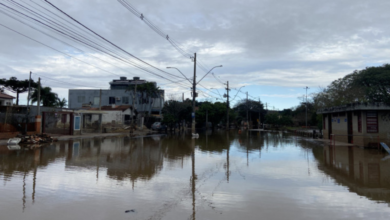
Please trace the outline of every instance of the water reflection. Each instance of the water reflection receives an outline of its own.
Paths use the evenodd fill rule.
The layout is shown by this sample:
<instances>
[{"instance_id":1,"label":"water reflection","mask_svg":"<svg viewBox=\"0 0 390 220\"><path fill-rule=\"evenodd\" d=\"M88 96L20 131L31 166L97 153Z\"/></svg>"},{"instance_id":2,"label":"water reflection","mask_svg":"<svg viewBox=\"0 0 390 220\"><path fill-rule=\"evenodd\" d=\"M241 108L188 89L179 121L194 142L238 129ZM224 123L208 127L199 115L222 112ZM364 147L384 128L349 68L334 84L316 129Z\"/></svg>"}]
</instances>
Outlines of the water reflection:
<instances>
[{"instance_id":1,"label":"water reflection","mask_svg":"<svg viewBox=\"0 0 390 220\"><path fill-rule=\"evenodd\" d=\"M299 195L292 195L291 191L298 190L303 186L321 191L321 185L311 185L310 178L318 178L321 173L340 185L345 186L352 192L375 201L390 203L390 160L381 161L383 154L375 151L369 151L357 148L339 147L333 148L312 140L300 138L286 132L251 132L239 134L233 131L201 134L198 140L183 135L159 137L160 136L133 139L122 137L83 139L60 142L33 150L10 150L5 146L0 146L0 179L2 175L5 183L17 180L23 183L16 189L9 185L5 186L11 196L20 191L22 196L18 198L23 210L28 210L29 198L32 203L43 200L43 193L37 195L37 189L43 191L46 187L40 188L38 184L46 184L43 171L58 165L59 169L49 170L45 177L53 176L63 181L72 175L92 174L92 180L86 177L80 176L80 181L68 188L60 187L66 194L75 195L94 185L90 199L77 204L87 207L102 207L92 199L101 196L114 204L121 204L125 199L145 207L144 219L162 219L171 211L180 210L178 215L167 216L167 219L183 217L190 219L208 219L211 215L215 219L232 219L234 215L217 217L224 212L229 213L233 208L243 216L255 214L261 207L254 207L249 204L260 204L264 206L273 203L289 203L283 207L303 208L295 203ZM121 191L127 191L126 187L112 187L108 184L100 195L100 183L108 180L120 184L129 183L133 189L134 196L123 196ZM8 201L0 198L0 205L6 208ZM150 211L154 201L158 204L155 212ZM207 216L203 214L205 207L211 209ZM288 197L280 196L283 191L288 191ZM83 212L81 212L73 214L76 220ZM156 183L148 189L145 183ZM294 174L290 174L290 166L294 166ZM215 207L215 200L219 201L219 207ZM61 170L62 177L55 176ZM123 219L113 214L114 219ZM282 156L288 163L283 164ZM70 203L77 202L69 198ZM143 198L150 195L149 199Z\"/></svg>"},{"instance_id":2,"label":"water reflection","mask_svg":"<svg viewBox=\"0 0 390 220\"><path fill-rule=\"evenodd\" d=\"M390 203L390 160L382 160L384 154L375 150L365 150L355 147L337 147L327 146L323 148L323 154L321 155L317 154L316 157L323 162L317 167L335 180L339 184L346 186L350 191L374 200Z\"/></svg>"}]
</instances>

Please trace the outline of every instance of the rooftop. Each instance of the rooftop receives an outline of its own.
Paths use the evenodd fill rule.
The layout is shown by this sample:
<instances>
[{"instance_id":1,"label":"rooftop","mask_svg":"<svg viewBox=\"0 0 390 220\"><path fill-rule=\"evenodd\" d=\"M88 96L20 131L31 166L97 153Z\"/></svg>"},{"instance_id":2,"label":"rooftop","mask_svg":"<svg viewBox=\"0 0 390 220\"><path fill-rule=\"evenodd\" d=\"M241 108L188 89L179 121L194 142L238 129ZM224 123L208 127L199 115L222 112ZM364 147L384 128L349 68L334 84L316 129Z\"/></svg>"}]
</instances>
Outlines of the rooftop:
<instances>
[{"instance_id":1,"label":"rooftop","mask_svg":"<svg viewBox=\"0 0 390 220\"><path fill-rule=\"evenodd\" d=\"M317 114L335 113L338 112L356 111L361 110L390 110L390 105L387 105L384 103L379 102L375 103L365 103L355 102L357 103L353 103L340 106L336 106L332 107L324 108L317 110Z\"/></svg>"},{"instance_id":2,"label":"rooftop","mask_svg":"<svg viewBox=\"0 0 390 220\"><path fill-rule=\"evenodd\" d=\"M7 94L3 93L0 92L0 98L7 99L13 99L16 98Z\"/></svg>"}]
</instances>

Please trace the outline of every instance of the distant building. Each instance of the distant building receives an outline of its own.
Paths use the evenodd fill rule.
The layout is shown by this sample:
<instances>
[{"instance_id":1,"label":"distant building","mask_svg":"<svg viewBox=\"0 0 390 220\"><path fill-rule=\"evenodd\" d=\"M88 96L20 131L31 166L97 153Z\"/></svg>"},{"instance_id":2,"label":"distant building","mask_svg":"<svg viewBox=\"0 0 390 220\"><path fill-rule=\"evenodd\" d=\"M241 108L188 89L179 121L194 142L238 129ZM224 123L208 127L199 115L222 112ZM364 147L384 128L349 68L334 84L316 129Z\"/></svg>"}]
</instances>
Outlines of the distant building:
<instances>
[{"instance_id":1,"label":"distant building","mask_svg":"<svg viewBox=\"0 0 390 220\"><path fill-rule=\"evenodd\" d=\"M0 106L12 106L13 104L13 99L15 99L15 97L11 96L0 91Z\"/></svg>"},{"instance_id":2,"label":"distant building","mask_svg":"<svg viewBox=\"0 0 390 220\"><path fill-rule=\"evenodd\" d=\"M69 109L80 109L87 106L89 107L98 108L99 105L104 106L113 105L111 106L120 105L132 105L133 99L134 91L125 91L131 85L138 85L143 84L148 82L146 80L142 80L138 77L135 77L131 80L129 80L125 77L120 77L120 79L115 79L110 83L110 89L103 90L95 89L69 89L68 99ZM157 116L161 116L161 111L163 107L164 101L164 90L159 90L159 98L152 98L138 91L134 101L134 106L138 113L142 115L149 114ZM101 94L101 101L100 98L100 92Z\"/></svg>"},{"instance_id":3,"label":"distant building","mask_svg":"<svg viewBox=\"0 0 390 220\"><path fill-rule=\"evenodd\" d=\"M379 142L384 142L388 145L390 145L390 106L382 103L354 103L348 105L326 108L318 110L316 114L322 114L323 122L323 133L324 139L334 139L337 141L354 144L363 147L368 147L370 146L377 147Z\"/></svg>"}]
</instances>

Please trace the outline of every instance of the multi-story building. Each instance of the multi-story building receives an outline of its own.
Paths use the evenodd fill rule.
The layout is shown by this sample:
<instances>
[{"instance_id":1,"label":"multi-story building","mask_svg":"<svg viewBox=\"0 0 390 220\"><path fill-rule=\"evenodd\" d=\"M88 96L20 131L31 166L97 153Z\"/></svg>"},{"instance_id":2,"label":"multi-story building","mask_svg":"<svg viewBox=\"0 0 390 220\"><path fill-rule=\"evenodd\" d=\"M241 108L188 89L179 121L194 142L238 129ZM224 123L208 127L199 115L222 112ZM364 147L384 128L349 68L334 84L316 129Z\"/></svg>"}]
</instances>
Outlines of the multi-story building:
<instances>
[{"instance_id":1,"label":"multi-story building","mask_svg":"<svg viewBox=\"0 0 390 220\"><path fill-rule=\"evenodd\" d=\"M138 77L135 77L131 80L129 80L125 77L120 77L120 79L115 79L110 83L110 89L105 90L93 89L69 89L68 99L69 109L80 109L85 106L94 107L104 106L111 105L132 105L133 101L134 91L127 91L128 87L132 85L138 85L143 84L148 82L146 80L142 80ZM154 115L160 115L163 107L164 101L164 90L159 90L158 98L153 98L144 93L137 91L134 101L134 106L137 111L142 115L146 114L146 113Z\"/></svg>"}]
</instances>

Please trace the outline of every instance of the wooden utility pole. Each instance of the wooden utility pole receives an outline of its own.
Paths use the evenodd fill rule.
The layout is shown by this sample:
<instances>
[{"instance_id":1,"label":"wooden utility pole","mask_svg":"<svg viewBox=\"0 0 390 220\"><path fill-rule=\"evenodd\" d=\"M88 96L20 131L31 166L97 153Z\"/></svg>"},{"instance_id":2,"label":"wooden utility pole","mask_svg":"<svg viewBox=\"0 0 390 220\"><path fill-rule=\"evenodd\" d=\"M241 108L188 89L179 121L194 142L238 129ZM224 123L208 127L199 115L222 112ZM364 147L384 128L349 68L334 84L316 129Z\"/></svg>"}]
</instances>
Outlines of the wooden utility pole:
<instances>
[{"instance_id":1,"label":"wooden utility pole","mask_svg":"<svg viewBox=\"0 0 390 220\"><path fill-rule=\"evenodd\" d=\"M27 111L25 119L25 133L27 136L27 130L28 116L30 112L29 107L30 96L31 84L31 76L32 72L30 70L29 79L29 87L28 91L27 104Z\"/></svg>"},{"instance_id":2,"label":"wooden utility pole","mask_svg":"<svg viewBox=\"0 0 390 220\"><path fill-rule=\"evenodd\" d=\"M192 116L192 133L194 134L196 133L195 126L195 108L196 92L196 53L194 53L194 69L193 84L193 88L192 86L193 92L193 101L192 105L193 109Z\"/></svg>"},{"instance_id":3,"label":"wooden utility pole","mask_svg":"<svg viewBox=\"0 0 390 220\"><path fill-rule=\"evenodd\" d=\"M246 97L247 95L246 102L246 107L247 111L246 114L247 112L246 116L247 126L249 130L249 128L248 113L248 92L246 92Z\"/></svg>"},{"instance_id":4,"label":"wooden utility pole","mask_svg":"<svg viewBox=\"0 0 390 220\"><path fill-rule=\"evenodd\" d=\"M40 115L40 94L41 90L40 77L38 79L38 95L37 110L37 115Z\"/></svg>"},{"instance_id":5,"label":"wooden utility pole","mask_svg":"<svg viewBox=\"0 0 390 220\"><path fill-rule=\"evenodd\" d=\"M99 103L99 112L101 109L101 105L102 93L102 89L100 89Z\"/></svg>"},{"instance_id":6,"label":"wooden utility pole","mask_svg":"<svg viewBox=\"0 0 390 220\"><path fill-rule=\"evenodd\" d=\"M228 80L226 85L227 85L226 91L227 89L227 119L226 128L228 131L230 127L229 118L229 82Z\"/></svg>"},{"instance_id":7,"label":"wooden utility pole","mask_svg":"<svg viewBox=\"0 0 390 220\"><path fill-rule=\"evenodd\" d=\"M307 90L310 88L306 86L307 87L303 89L306 89L306 100L305 104L306 108L306 130L307 128Z\"/></svg>"},{"instance_id":8,"label":"wooden utility pole","mask_svg":"<svg viewBox=\"0 0 390 220\"><path fill-rule=\"evenodd\" d=\"M259 118L258 129L260 129L261 119L261 102L259 97Z\"/></svg>"}]
</instances>

